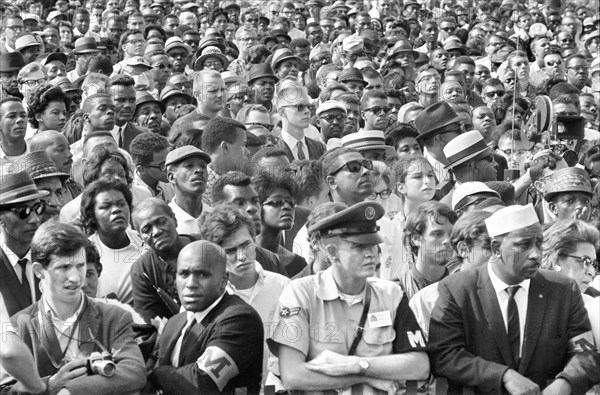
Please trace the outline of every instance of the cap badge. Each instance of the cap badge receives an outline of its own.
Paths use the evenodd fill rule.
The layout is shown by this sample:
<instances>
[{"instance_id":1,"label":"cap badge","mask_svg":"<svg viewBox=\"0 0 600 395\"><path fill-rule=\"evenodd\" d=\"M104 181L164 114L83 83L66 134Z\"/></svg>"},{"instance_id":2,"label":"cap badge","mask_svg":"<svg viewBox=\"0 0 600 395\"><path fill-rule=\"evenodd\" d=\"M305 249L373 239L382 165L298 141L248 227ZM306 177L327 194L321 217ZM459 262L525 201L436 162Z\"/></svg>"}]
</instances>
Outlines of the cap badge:
<instances>
[{"instance_id":1,"label":"cap badge","mask_svg":"<svg viewBox=\"0 0 600 395\"><path fill-rule=\"evenodd\" d=\"M372 220L375 218L376 214L375 208L371 206L368 206L365 210L365 218L368 220Z\"/></svg>"}]
</instances>

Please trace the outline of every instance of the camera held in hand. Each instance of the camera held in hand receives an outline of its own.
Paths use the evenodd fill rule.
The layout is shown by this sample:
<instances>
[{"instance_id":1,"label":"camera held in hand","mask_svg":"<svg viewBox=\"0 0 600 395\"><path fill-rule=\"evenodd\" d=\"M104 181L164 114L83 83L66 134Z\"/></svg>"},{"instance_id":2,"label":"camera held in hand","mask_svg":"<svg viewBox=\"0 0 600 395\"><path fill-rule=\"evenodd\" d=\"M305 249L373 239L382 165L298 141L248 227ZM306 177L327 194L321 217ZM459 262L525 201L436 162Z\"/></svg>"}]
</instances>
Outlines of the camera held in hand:
<instances>
[{"instance_id":1,"label":"camera held in hand","mask_svg":"<svg viewBox=\"0 0 600 395\"><path fill-rule=\"evenodd\" d=\"M93 375L96 374L107 377L112 377L115 373L116 369L116 365L114 361L113 355L106 351L102 352L92 352L88 358L86 364L87 370L89 375Z\"/></svg>"}]
</instances>

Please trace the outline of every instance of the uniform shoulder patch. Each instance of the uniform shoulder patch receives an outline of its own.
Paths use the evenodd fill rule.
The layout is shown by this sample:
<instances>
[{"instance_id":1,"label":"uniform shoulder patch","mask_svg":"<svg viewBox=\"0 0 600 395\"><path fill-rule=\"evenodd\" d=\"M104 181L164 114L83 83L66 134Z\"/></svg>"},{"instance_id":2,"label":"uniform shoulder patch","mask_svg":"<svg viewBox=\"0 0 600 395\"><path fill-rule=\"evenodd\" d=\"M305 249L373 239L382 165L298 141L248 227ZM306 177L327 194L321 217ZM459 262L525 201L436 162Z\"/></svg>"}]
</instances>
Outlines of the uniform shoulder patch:
<instances>
[{"instance_id":1,"label":"uniform shoulder patch","mask_svg":"<svg viewBox=\"0 0 600 395\"><path fill-rule=\"evenodd\" d=\"M280 310L279 315L282 317L287 317L299 314L300 308L301 307L291 307L283 306L284 305L280 306Z\"/></svg>"}]
</instances>

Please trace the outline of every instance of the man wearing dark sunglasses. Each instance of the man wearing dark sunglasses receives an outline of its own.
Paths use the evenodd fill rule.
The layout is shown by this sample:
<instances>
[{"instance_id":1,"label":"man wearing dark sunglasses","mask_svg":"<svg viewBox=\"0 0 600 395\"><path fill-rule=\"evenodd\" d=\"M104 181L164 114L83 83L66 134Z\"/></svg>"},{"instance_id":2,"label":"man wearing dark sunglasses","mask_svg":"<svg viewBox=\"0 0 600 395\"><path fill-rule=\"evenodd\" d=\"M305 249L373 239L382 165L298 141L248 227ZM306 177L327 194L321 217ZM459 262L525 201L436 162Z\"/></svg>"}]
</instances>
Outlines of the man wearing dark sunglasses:
<instances>
[{"instance_id":1,"label":"man wearing dark sunglasses","mask_svg":"<svg viewBox=\"0 0 600 395\"><path fill-rule=\"evenodd\" d=\"M322 138L326 145L330 138L341 138L345 129L347 112L344 106L339 102L334 100L330 100L322 103L318 108L316 113L317 117L317 126L319 127Z\"/></svg>"},{"instance_id":2,"label":"man wearing dark sunglasses","mask_svg":"<svg viewBox=\"0 0 600 395\"><path fill-rule=\"evenodd\" d=\"M48 197L48 192L38 190L29 174L25 172L4 174L0 191L0 288L9 316L11 316L35 302L40 296L37 280L33 272L30 251L31 240L41 223L41 216L45 211L46 203L39 199Z\"/></svg>"},{"instance_id":3,"label":"man wearing dark sunglasses","mask_svg":"<svg viewBox=\"0 0 600 395\"><path fill-rule=\"evenodd\" d=\"M376 130L385 131L390 121L389 117L391 109L388 105L387 96L382 91L374 90L365 92L361 100L362 116L365 122L364 130Z\"/></svg>"},{"instance_id":4,"label":"man wearing dark sunglasses","mask_svg":"<svg viewBox=\"0 0 600 395\"><path fill-rule=\"evenodd\" d=\"M305 136L305 129L309 127L311 114L309 98L304 87L296 84L292 84L281 90L278 94L276 107L278 112L282 119L282 126L281 139L278 146L285 151L287 156L290 161L306 159L319 159L326 150L325 144Z\"/></svg>"}]
</instances>

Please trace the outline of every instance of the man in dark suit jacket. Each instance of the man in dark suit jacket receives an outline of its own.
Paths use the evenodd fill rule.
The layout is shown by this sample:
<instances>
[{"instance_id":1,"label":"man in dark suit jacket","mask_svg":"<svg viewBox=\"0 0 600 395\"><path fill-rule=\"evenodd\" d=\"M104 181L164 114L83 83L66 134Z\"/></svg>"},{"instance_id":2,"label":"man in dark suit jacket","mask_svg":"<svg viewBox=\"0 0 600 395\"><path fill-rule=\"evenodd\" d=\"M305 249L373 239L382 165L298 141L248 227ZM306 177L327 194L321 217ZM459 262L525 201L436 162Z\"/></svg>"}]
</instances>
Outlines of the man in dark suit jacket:
<instances>
[{"instance_id":1,"label":"man in dark suit jacket","mask_svg":"<svg viewBox=\"0 0 600 395\"><path fill-rule=\"evenodd\" d=\"M47 386L47 393L54 394L64 388L72 394L102 394L133 393L144 388L146 381L144 361L140 350L134 339L132 329L133 321L130 313L116 306L98 303L84 295L81 290L86 278L86 260L85 247L89 240L76 226L47 222L40 227L31 244L34 272L43 284L44 293L40 300L12 317L15 331L32 352L38 372ZM111 353L115 364L114 374L109 377L97 373L88 375L86 365L89 356L94 352L102 353L104 351ZM67 321L75 319L74 325L67 326ZM12 384L5 384L4 390Z\"/></svg>"},{"instance_id":2,"label":"man in dark suit jacket","mask_svg":"<svg viewBox=\"0 0 600 395\"><path fill-rule=\"evenodd\" d=\"M112 132L119 147L129 152L131 143L136 136L149 130L133 124L132 122L136 106L136 99L135 82L132 77L123 74L119 74L112 77L109 82L109 92L112 100L115 106L115 126Z\"/></svg>"},{"instance_id":3,"label":"man in dark suit jacket","mask_svg":"<svg viewBox=\"0 0 600 395\"><path fill-rule=\"evenodd\" d=\"M282 121L282 129L278 147L284 150L290 162L292 162L297 159L318 159L326 152L326 146L321 142L305 137L304 131L309 125L310 114L309 103L309 98L304 87L294 85L290 85L278 92L277 103L277 109Z\"/></svg>"},{"instance_id":4,"label":"man in dark suit jacket","mask_svg":"<svg viewBox=\"0 0 600 395\"><path fill-rule=\"evenodd\" d=\"M506 207L485 220L488 232L492 238L492 257L488 265L454 274L439 284L439 298L432 313L429 337L432 366L435 375L446 377L454 384L474 386L479 393L539 393L540 389L549 394L581 394L600 381L600 355L596 350L588 318L579 289L574 281L558 273L540 270L542 230L532 205Z\"/></svg>"},{"instance_id":5,"label":"man in dark suit jacket","mask_svg":"<svg viewBox=\"0 0 600 395\"><path fill-rule=\"evenodd\" d=\"M228 280L225 251L215 244L207 241L197 241L186 246L179 254L176 279L179 296L186 311L169 319L160 339L158 367L154 368L149 379L155 389L162 389L166 394L225 393L234 394L238 388L252 394L260 391L263 352L263 329L262 322L257 312L237 296L228 294L225 289Z\"/></svg>"},{"instance_id":6,"label":"man in dark suit jacket","mask_svg":"<svg viewBox=\"0 0 600 395\"><path fill-rule=\"evenodd\" d=\"M48 196L48 191L38 191L29 173L22 172L10 174L3 174L0 190L0 288L9 317L29 306L40 298L39 280L33 273L30 251L31 241L41 222L41 217L47 206L39 200Z\"/></svg>"}]
</instances>

